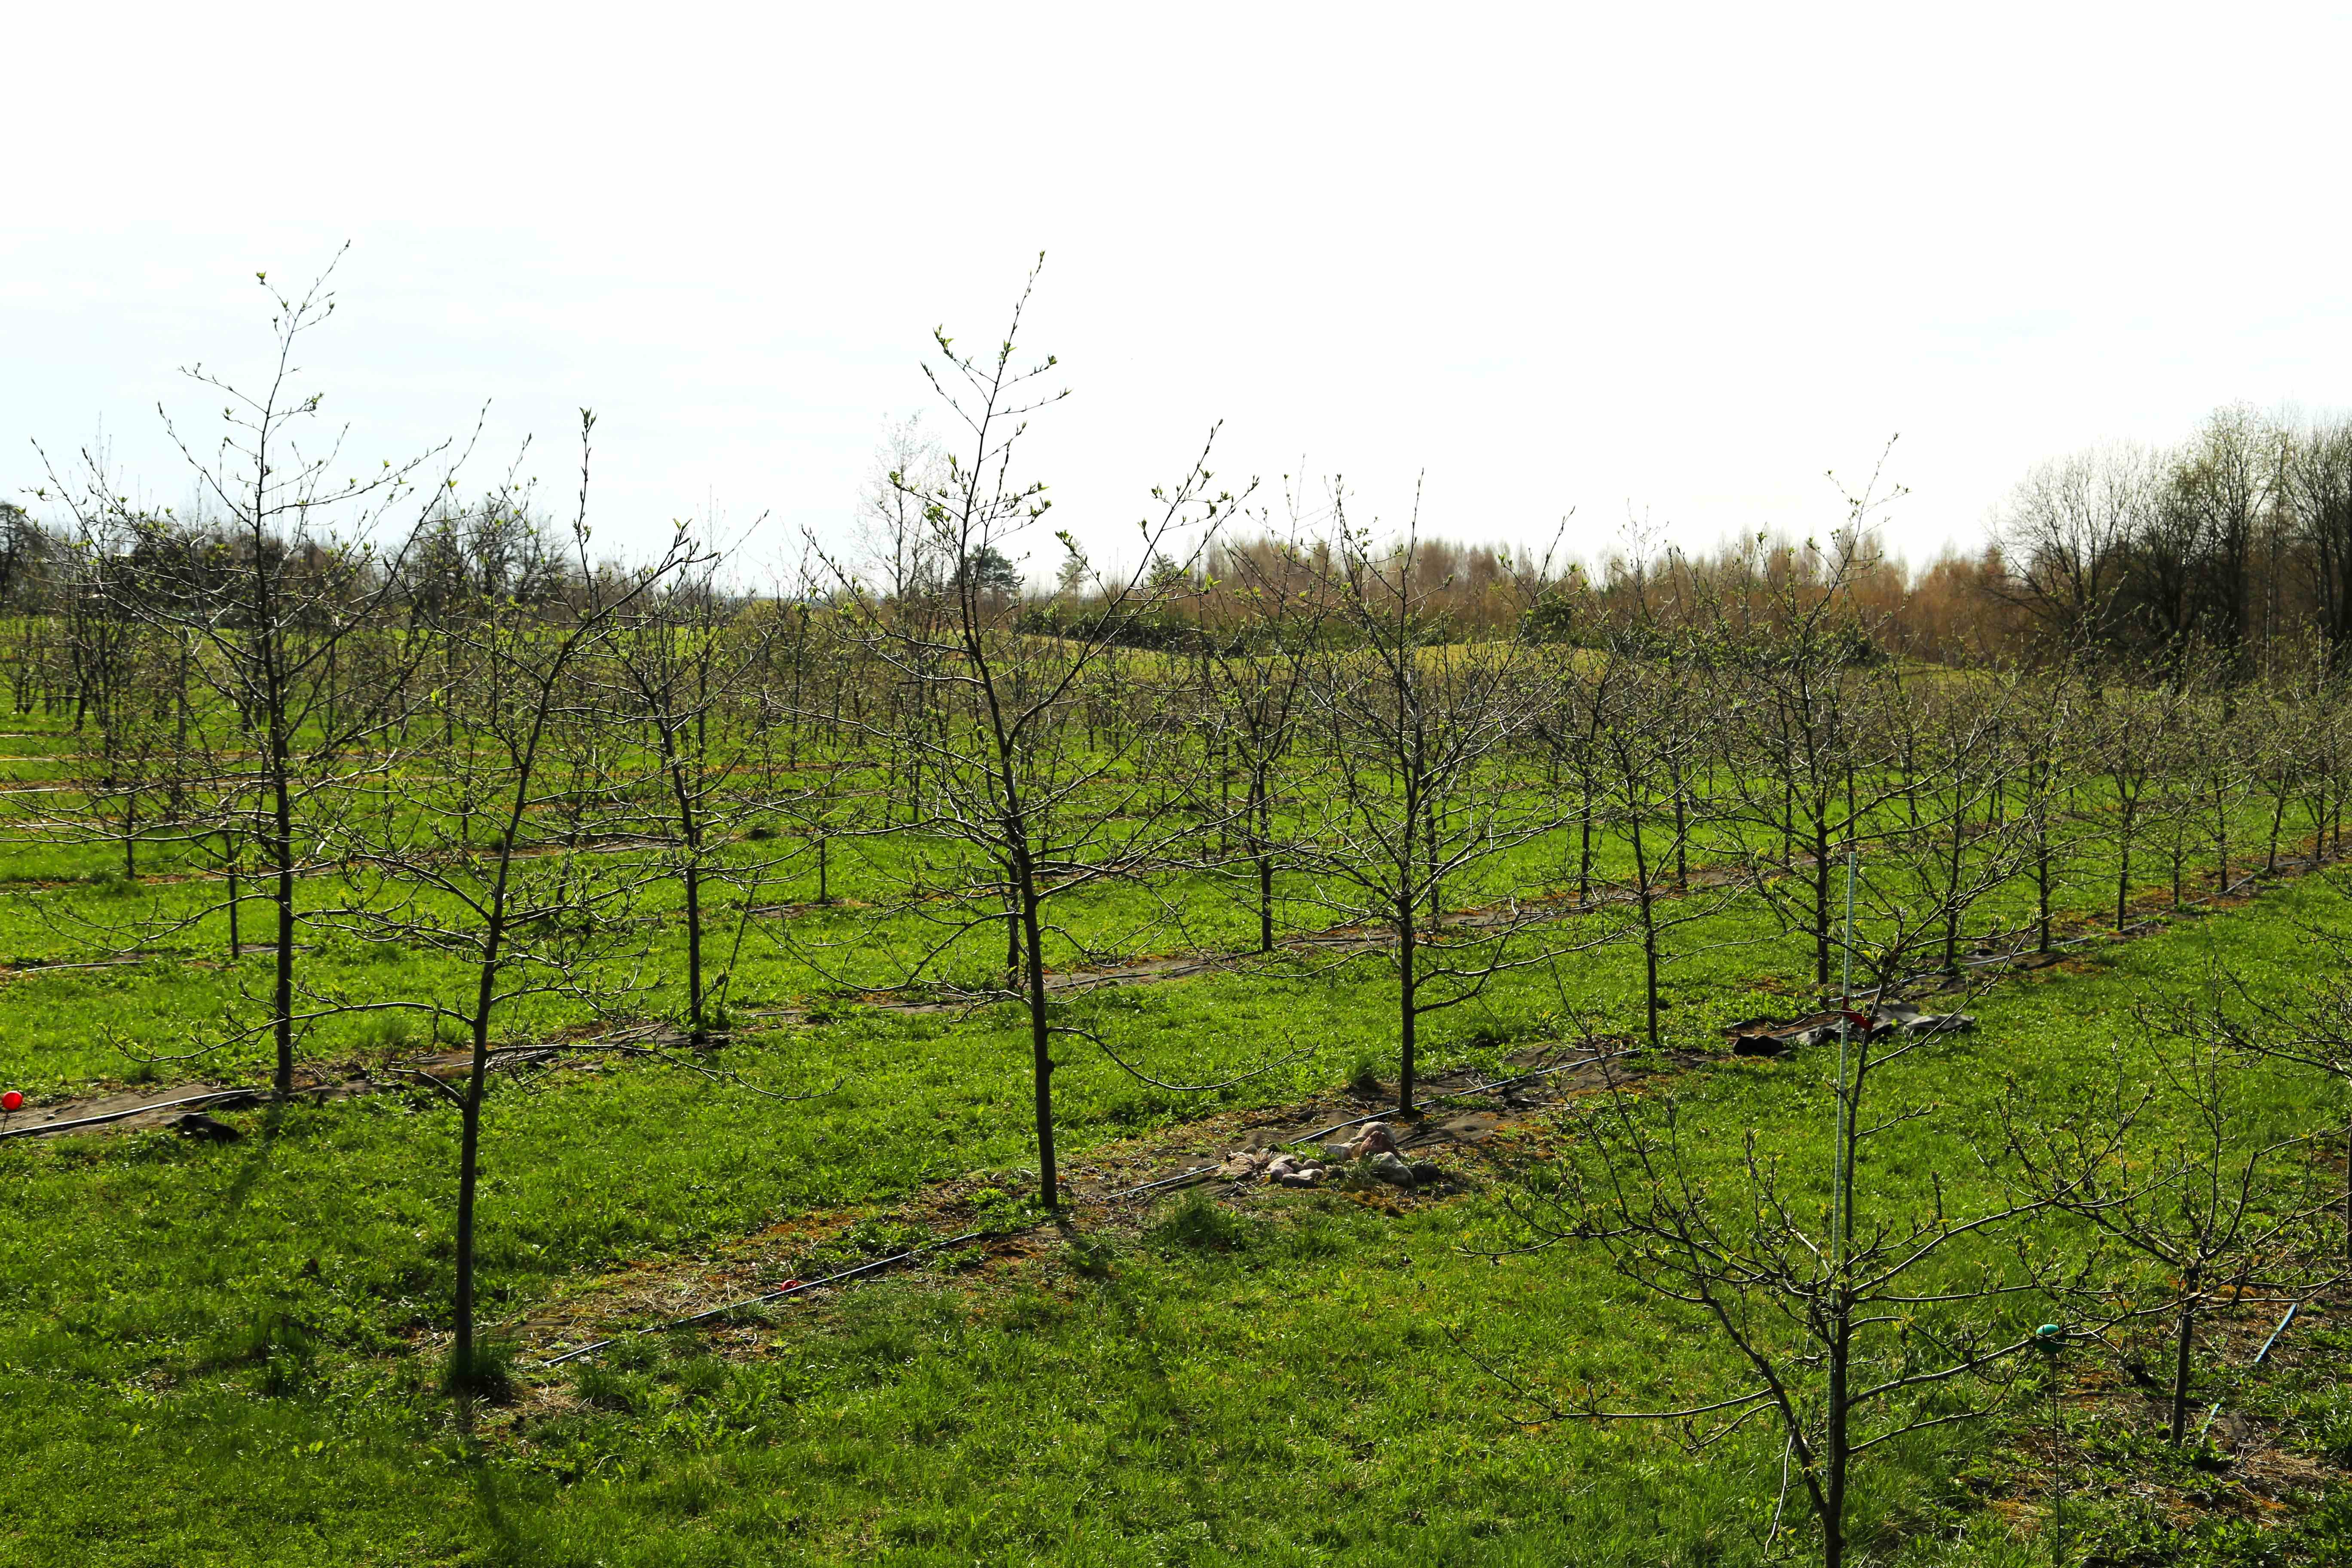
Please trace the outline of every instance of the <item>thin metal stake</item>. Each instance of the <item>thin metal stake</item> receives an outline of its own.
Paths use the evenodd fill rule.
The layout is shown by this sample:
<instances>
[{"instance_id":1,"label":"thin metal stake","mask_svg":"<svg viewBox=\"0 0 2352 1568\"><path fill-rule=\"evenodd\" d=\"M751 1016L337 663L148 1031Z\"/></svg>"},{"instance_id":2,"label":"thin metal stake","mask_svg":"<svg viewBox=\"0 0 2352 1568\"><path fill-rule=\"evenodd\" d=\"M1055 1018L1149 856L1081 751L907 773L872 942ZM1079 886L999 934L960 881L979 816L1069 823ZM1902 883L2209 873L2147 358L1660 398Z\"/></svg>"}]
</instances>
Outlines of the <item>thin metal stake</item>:
<instances>
[{"instance_id":1,"label":"thin metal stake","mask_svg":"<svg viewBox=\"0 0 2352 1568\"><path fill-rule=\"evenodd\" d=\"M2064 1494L2063 1447L2063 1416L2058 1356L2064 1347L2065 1334L2060 1324L2047 1322L2037 1329L2032 1342L2043 1357L2051 1391L2050 1517L2053 1568L2063 1568L2063 1512Z\"/></svg>"},{"instance_id":2,"label":"thin metal stake","mask_svg":"<svg viewBox=\"0 0 2352 1568\"><path fill-rule=\"evenodd\" d=\"M2063 1419L2060 1385L2053 1363L2051 1380L2052 1481L2052 1527L2053 1568L2063 1568L2063 1510L2064 1500L2064 1482L2063 1471Z\"/></svg>"}]
</instances>

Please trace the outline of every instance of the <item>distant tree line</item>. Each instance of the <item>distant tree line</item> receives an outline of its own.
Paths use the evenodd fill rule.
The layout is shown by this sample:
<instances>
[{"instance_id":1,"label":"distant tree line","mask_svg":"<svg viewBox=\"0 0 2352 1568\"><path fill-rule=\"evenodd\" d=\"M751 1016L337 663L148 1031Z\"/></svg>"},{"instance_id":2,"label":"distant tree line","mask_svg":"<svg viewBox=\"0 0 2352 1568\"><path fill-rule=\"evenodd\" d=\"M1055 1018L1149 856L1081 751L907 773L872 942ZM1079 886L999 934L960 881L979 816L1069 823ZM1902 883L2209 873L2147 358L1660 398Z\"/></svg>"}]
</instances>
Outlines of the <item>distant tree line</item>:
<instances>
[{"instance_id":1,"label":"distant tree line","mask_svg":"<svg viewBox=\"0 0 2352 1568\"><path fill-rule=\"evenodd\" d=\"M1538 563L1527 548L1425 536L1389 545L1391 571L1405 563L1432 643L1519 635L1599 647L1643 627L1683 627L1782 615L1788 605L1833 595L1871 637L1871 653L1958 664L2094 658L2121 668L2178 674L2209 655L2239 679L2302 658L2303 645L2316 642L2333 668L2352 655L2352 417L2273 418L2238 405L2216 410L2189 439L2169 448L2116 442L2036 464L1997 510L1984 544L1913 566L1890 554L1866 523L1842 539L1797 541L1768 531L1701 551L1663 546L1639 531L1595 561ZM1244 600L1266 582L1301 583L1331 566L1328 542L1297 552L1297 526L1228 532L1182 568L1193 591L1181 604L1125 625L1121 635L1144 647L1232 646L1252 618ZM990 590L1023 602L1024 627L1045 634L1096 624L1081 554L1066 558L1051 589L1025 589L1018 564L998 552L965 566ZM903 568L916 520L901 500L895 526L870 502L868 540L890 539L876 559L901 563L896 584L911 589L922 579ZM940 460L912 424L898 429L887 458L902 475ZM1321 628L1328 637L1349 634L1336 621Z\"/></svg>"}]
</instances>

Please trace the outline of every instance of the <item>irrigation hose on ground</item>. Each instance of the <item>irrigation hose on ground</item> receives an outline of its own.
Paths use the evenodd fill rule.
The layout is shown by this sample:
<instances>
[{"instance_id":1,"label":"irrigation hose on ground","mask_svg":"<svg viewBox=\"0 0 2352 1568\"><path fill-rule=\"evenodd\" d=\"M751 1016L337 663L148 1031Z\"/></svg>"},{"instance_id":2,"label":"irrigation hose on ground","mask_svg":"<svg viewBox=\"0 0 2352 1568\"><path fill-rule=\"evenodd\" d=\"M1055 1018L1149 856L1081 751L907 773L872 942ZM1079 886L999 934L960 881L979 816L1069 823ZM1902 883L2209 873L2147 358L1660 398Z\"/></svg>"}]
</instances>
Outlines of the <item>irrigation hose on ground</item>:
<instances>
[{"instance_id":1,"label":"irrigation hose on ground","mask_svg":"<svg viewBox=\"0 0 2352 1568\"><path fill-rule=\"evenodd\" d=\"M250 1089L232 1089L137 1106L124 1110L59 1122L40 1123L21 1128L0 1130L0 1140L63 1131L109 1123L155 1111L215 1102L231 1099L251 1100L274 1098L271 1091Z\"/></svg>"}]
</instances>

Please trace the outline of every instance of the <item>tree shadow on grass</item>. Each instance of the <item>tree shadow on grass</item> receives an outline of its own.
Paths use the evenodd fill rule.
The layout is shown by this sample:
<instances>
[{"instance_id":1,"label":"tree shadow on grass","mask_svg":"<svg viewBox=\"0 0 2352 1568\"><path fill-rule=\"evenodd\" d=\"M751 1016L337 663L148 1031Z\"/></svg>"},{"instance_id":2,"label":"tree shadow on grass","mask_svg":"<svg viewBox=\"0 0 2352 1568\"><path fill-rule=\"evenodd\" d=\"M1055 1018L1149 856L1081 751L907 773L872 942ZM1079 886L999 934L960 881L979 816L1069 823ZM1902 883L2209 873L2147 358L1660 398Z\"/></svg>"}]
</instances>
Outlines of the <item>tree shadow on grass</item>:
<instances>
[{"instance_id":1,"label":"tree shadow on grass","mask_svg":"<svg viewBox=\"0 0 2352 1568\"><path fill-rule=\"evenodd\" d=\"M1222 1513L1205 1480L1201 1446L1195 1436L1192 1412L1164 1355L1163 1337L1155 1331L1147 1307L1115 1268L1092 1264L1080 1269L1129 1325L1160 1415L1166 1423L1165 1437L1176 1453L1176 1469L1195 1521L1207 1531L1211 1547L1219 1553L1230 1551ZM1077 1232L1066 1214L1055 1218L1054 1227L1076 1257L1087 1258L1099 1244Z\"/></svg>"},{"instance_id":2,"label":"tree shadow on grass","mask_svg":"<svg viewBox=\"0 0 2352 1568\"><path fill-rule=\"evenodd\" d=\"M539 1554L515 1521L509 1499L501 1495L506 1481L496 1467L487 1461L480 1445L471 1435L471 1399L458 1400L459 1419L464 1432L464 1463L479 1521L493 1563L520 1564L535 1562Z\"/></svg>"},{"instance_id":3,"label":"tree shadow on grass","mask_svg":"<svg viewBox=\"0 0 2352 1568\"><path fill-rule=\"evenodd\" d=\"M245 1141L245 1156L222 1195L225 1209L231 1212L241 1209L250 1196L254 1185L272 1163L278 1140L281 1134L286 1107L283 1101L273 1100L265 1105L255 1134Z\"/></svg>"},{"instance_id":4,"label":"tree shadow on grass","mask_svg":"<svg viewBox=\"0 0 2352 1568\"><path fill-rule=\"evenodd\" d=\"M545 1499L531 1497L532 1481L492 1461L481 1442L473 1434L471 1399L458 1404L462 1449L457 1463L472 1497L478 1539L484 1553L482 1561L512 1568L538 1568L544 1564L572 1564L584 1560L577 1554L551 1549L541 1531L550 1519Z\"/></svg>"}]
</instances>

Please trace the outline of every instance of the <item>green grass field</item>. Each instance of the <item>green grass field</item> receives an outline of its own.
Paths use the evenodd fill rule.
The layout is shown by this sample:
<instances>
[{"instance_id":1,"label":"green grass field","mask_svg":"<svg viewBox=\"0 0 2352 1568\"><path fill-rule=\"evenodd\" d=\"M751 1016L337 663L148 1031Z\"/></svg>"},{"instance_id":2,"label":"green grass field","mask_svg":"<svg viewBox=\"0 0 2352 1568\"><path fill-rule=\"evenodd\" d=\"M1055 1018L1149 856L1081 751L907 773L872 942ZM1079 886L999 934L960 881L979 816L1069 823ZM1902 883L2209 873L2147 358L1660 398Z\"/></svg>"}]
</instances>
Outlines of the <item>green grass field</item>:
<instances>
[{"instance_id":1,"label":"green grass field","mask_svg":"<svg viewBox=\"0 0 2352 1568\"><path fill-rule=\"evenodd\" d=\"M1504 1257L1517 1173L1564 1155L1540 1112L1436 1195L1325 1191L1168 1195L782 1304L721 1333L651 1334L566 1370L540 1367L535 1327L558 1316L621 1330L659 1321L648 1289L756 1255L770 1279L889 1252L925 1234L943 1184L992 1189L1011 1219L1033 1174L1024 1023L1007 1007L919 1014L854 1002L841 979L884 980L925 933L856 907L892 873L887 847L835 868L845 907L746 941L731 998L751 1019L719 1058L739 1082L621 1058L500 1081L486 1117L482 1300L495 1329L516 1342L513 1394L464 1422L437 1387L447 1311L456 1118L424 1090L230 1113L244 1138L214 1145L157 1132L0 1142L0 1421L16 1475L0 1505L0 1560L35 1564L1007 1563L1746 1563L1806 1556L1808 1534L1769 1541L1780 1446L1761 1426L1695 1455L1665 1426L1549 1420L1488 1369L1560 1396L1593 1382L1669 1405L1721 1395L1741 1372L1696 1314L1643 1298L1580 1247ZM1981 1027L1904 1059L1883 1088L1889 1102L1936 1107L1882 1144L1869 1201L1893 1211L1940 1183L1957 1207L1994 1203L2000 1182L1978 1159L2010 1086L2044 1104L2147 1065L2134 1008L2225 968L2266 994L2294 995L2329 960L2303 927L2352 928L2351 880L2326 871L1996 986L1969 1004ZM2074 1561L2326 1563L2352 1552L2352 1402L2335 1389L2352 1325L2322 1302L2273 1366L2228 1394L2293 1476L2156 1444L2157 1419L2085 1364L2067 1439ZM1164 1077L1199 1082L1279 1060L1276 1070L1206 1097L1150 1088L1075 1047L1055 1085L1067 1160L1181 1165L1199 1116L1293 1105L1389 1063L1396 1024L1386 960L1291 951L1188 978L1087 994L1066 1014ZM1646 1084L1646 1104L1677 1101L1699 1169L1728 1178L1743 1135L1826 1177L1828 1054L1742 1060L1722 1048L1724 1023L1806 1009L1812 954L1750 896L1680 931L1666 981L1667 1044L1706 1058ZM117 966L9 974L0 1078L44 1098L129 1080L260 1079L258 1046L181 1067L135 1056L184 1049L260 984L262 958L229 964L216 916ZM2047 1562L2045 1406L2021 1394L1990 1416L1884 1449L1862 1474L1858 1536L1872 1561L1925 1564ZM1608 912L1547 927L1560 960L1517 971L1433 1026L1433 1065L1490 1069L1524 1046L1638 1024L1641 965L1629 945L1584 946L1624 916ZM110 932L196 908L211 883L117 879L108 847L15 841L7 845L0 952L49 964L106 956ZM1247 946L1255 920L1239 889L1199 879L1072 905L1054 963ZM360 1001L457 985L427 958L319 935L303 956L310 984ZM325 1022L303 1042L313 1063L388 1065L430 1043L367 1015ZM2310 1080L2252 1073L2245 1084L2268 1122L2340 1124L2345 1112ZM1564 886L1562 845L1546 841L1490 867L1456 901ZM644 1016L676 1009L674 922L657 900L639 910L656 936ZM511 1038L539 1039L587 1018L551 999L512 1012ZM2106 905L2105 872L2087 849L2064 905L2085 921ZM2031 901L2012 887L1979 916L2014 919ZM963 961L983 977L992 953L981 932ZM62 741L17 738L37 761Z\"/></svg>"}]
</instances>

